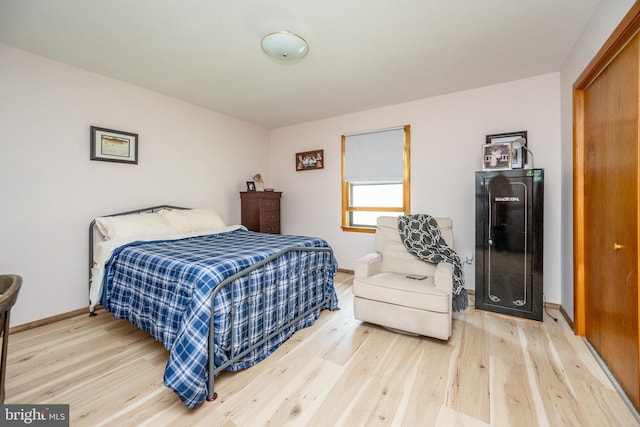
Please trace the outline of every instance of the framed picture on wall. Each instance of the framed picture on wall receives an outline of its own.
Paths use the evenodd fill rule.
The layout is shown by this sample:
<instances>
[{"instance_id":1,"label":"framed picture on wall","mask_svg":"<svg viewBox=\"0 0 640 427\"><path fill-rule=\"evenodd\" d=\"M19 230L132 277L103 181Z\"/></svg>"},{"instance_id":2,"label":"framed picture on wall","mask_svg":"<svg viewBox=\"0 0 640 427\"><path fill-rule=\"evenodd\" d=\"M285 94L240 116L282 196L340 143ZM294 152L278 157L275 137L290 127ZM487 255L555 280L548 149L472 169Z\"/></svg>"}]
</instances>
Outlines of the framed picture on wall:
<instances>
[{"instance_id":1,"label":"framed picture on wall","mask_svg":"<svg viewBox=\"0 0 640 427\"><path fill-rule=\"evenodd\" d=\"M90 129L90 160L137 164L138 162L138 134L91 126Z\"/></svg>"},{"instance_id":2,"label":"framed picture on wall","mask_svg":"<svg viewBox=\"0 0 640 427\"><path fill-rule=\"evenodd\" d=\"M511 148L511 143L508 142L504 143L484 144L482 152L483 162L482 170L508 170L512 169Z\"/></svg>"},{"instance_id":3,"label":"framed picture on wall","mask_svg":"<svg viewBox=\"0 0 640 427\"><path fill-rule=\"evenodd\" d=\"M304 152L296 153L296 171L311 170L321 169L324 168L324 163L323 150L316 150Z\"/></svg>"}]
</instances>

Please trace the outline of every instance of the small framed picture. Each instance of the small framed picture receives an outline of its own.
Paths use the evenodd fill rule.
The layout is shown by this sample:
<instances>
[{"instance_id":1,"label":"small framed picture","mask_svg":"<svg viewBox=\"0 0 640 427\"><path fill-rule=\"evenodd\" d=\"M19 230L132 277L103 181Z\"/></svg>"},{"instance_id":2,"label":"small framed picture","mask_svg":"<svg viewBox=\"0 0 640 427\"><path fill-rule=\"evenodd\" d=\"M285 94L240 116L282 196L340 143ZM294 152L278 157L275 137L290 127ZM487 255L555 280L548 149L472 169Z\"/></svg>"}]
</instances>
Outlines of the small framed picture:
<instances>
[{"instance_id":1,"label":"small framed picture","mask_svg":"<svg viewBox=\"0 0 640 427\"><path fill-rule=\"evenodd\" d=\"M511 143L495 143L493 144L485 144L482 151L483 159L483 170L507 170L512 169L511 162Z\"/></svg>"},{"instance_id":2,"label":"small framed picture","mask_svg":"<svg viewBox=\"0 0 640 427\"><path fill-rule=\"evenodd\" d=\"M250 192L254 192L256 191L256 187L255 182L251 181L247 181L246 183L247 187L247 191Z\"/></svg>"},{"instance_id":3,"label":"small framed picture","mask_svg":"<svg viewBox=\"0 0 640 427\"><path fill-rule=\"evenodd\" d=\"M296 171L311 170L320 169L324 168L323 150L315 150L306 152L296 153Z\"/></svg>"},{"instance_id":4,"label":"small framed picture","mask_svg":"<svg viewBox=\"0 0 640 427\"><path fill-rule=\"evenodd\" d=\"M523 168L527 161L527 131L519 131L517 132L513 132L489 135L486 135L486 144L509 143L511 144L517 140L521 140L521 147L516 149L516 148L511 147L511 168L516 169Z\"/></svg>"},{"instance_id":5,"label":"small framed picture","mask_svg":"<svg viewBox=\"0 0 640 427\"><path fill-rule=\"evenodd\" d=\"M138 164L138 134L90 126L90 160L126 163L134 164Z\"/></svg>"}]
</instances>

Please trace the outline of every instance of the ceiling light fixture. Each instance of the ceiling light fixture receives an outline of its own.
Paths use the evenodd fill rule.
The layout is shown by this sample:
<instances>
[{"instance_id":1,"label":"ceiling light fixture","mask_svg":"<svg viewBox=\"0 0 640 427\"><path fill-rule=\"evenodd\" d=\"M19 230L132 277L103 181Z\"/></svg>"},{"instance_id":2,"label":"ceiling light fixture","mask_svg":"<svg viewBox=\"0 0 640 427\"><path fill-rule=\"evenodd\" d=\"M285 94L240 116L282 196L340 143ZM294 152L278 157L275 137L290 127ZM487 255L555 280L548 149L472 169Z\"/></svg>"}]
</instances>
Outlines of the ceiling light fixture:
<instances>
[{"instance_id":1,"label":"ceiling light fixture","mask_svg":"<svg viewBox=\"0 0 640 427\"><path fill-rule=\"evenodd\" d=\"M307 55L309 48L308 44L303 38L298 35L288 31L281 31L268 34L263 38L261 43L262 49L266 54L276 59L288 61L300 59Z\"/></svg>"}]
</instances>

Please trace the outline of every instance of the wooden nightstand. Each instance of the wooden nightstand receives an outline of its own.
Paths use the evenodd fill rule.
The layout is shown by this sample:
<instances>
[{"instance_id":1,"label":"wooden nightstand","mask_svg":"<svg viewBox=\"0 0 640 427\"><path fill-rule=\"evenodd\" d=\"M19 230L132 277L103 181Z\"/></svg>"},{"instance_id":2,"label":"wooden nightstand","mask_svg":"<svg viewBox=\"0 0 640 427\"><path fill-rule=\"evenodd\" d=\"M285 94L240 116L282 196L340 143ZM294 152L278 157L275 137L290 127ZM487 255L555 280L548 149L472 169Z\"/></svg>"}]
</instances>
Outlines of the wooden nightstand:
<instances>
[{"instance_id":1,"label":"wooden nightstand","mask_svg":"<svg viewBox=\"0 0 640 427\"><path fill-rule=\"evenodd\" d=\"M253 231L275 234L280 234L280 200L282 192L240 192L241 202L241 224L245 226L248 230Z\"/></svg>"}]
</instances>

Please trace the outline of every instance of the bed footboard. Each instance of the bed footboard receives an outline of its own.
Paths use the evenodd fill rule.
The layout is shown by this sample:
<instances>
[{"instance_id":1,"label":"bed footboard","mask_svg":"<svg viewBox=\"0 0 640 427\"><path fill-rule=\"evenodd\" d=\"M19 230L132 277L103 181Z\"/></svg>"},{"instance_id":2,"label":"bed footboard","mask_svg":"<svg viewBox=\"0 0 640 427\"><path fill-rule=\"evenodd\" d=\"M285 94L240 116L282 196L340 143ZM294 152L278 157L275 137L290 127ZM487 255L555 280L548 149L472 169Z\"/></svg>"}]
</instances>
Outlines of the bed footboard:
<instances>
[{"instance_id":1,"label":"bed footboard","mask_svg":"<svg viewBox=\"0 0 640 427\"><path fill-rule=\"evenodd\" d=\"M270 257L245 269L221 282L214 290L211 301L212 312L210 317L208 345L209 349L207 395L207 401L216 400L217 394L214 389L214 380L217 375L252 353L269 354L290 336L297 330L311 325L317 318L321 309L328 308L332 310L338 306L333 283L335 268L331 247L286 248ZM282 302L275 310L269 303L270 298L278 298ZM225 360L218 360L221 349L216 347L225 346ZM252 308L246 319L238 321L237 317L245 316L246 307ZM219 341L221 336L228 337L223 345Z\"/></svg>"}]
</instances>

